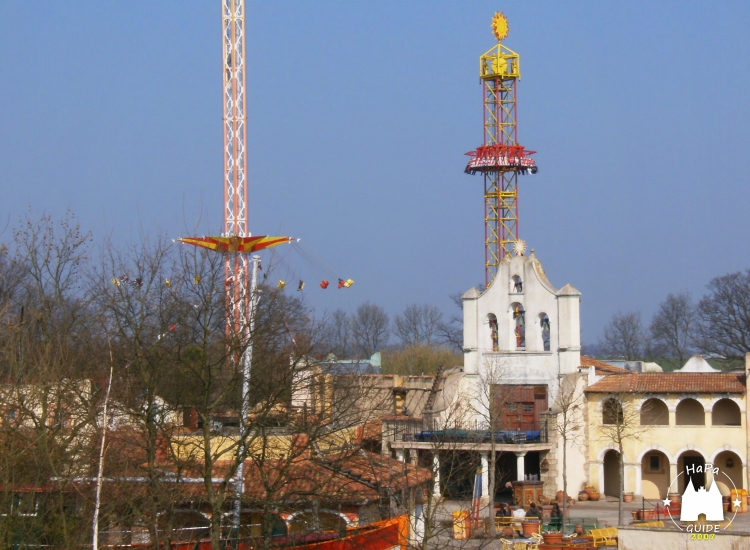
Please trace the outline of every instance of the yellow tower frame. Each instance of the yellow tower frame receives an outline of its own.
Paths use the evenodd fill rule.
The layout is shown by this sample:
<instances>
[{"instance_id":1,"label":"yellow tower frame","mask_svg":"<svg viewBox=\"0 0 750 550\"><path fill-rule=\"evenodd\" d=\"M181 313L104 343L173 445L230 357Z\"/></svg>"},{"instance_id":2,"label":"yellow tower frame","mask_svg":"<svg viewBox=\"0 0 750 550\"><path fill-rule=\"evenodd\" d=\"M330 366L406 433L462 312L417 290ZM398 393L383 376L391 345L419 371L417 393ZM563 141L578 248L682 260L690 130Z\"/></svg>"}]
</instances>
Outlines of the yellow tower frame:
<instances>
[{"instance_id":1,"label":"yellow tower frame","mask_svg":"<svg viewBox=\"0 0 750 550\"><path fill-rule=\"evenodd\" d=\"M516 81L521 79L520 68L520 56L500 42L507 34L507 21L502 14L496 14L493 20L493 29L499 43L480 57L479 73L483 88L484 114L484 146L498 145L517 146L516 101ZM494 280L500 263L505 256L511 253L518 239L518 166L509 165L497 167L484 172L485 180L485 257L486 281L488 285ZM505 31L498 33L498 25Z\"/></svg>"}]
</instances>

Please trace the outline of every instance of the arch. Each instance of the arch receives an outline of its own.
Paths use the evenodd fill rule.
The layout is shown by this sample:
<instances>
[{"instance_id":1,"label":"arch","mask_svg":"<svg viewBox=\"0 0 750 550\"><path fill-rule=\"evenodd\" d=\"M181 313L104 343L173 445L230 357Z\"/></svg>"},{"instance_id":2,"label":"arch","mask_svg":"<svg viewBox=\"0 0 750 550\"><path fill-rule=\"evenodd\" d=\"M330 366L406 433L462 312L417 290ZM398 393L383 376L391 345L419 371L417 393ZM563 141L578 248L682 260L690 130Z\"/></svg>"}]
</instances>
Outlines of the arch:
<instances>
[{"instance_id":1,"label":"arch","mask_svg":"<svg viewBox=\"0 0 750 550\"><path fill-rule=\"evenodd\" d=\"M551 326L549 317L544 311L538 315L540 328L542 344L543 351L550 351Z\"/></svg>"},{"instance_id":2,"label":"arch","mask_svg":"<svg viewBox=\"0 0 750 550\"><path fill-rule=\"evenodd\" d=\"M660 450L650 449L645 451L640 459L641 471L641 494L646 498L659 500L667 497L670 483L670 463L669 456Z\"/></svg>"},{"instance_id":3,"label":"arch","mask_svg":"<svg viewBox=\"0 0 750 550\"><path fill-rule=\"evenodd\" d=\"M613 449L610 449L604 454L602 467L604 471L604 486L603 491L605 495L617 497L620 495L620 487L621 481L619 462L619 452Z\"/></svg>"},{"instance_id":4,"label":"arch","mask_svg":"<svg viewBox=\"0 0 750 550\"><path fill-rule=\"evenodd\" d=\"M636 462L640 463L643 459L646 454L652 452L657 451L665 455L669 463L673 463L673 459L671 454L663 447L657 444L652 444L651 446L646 448L641 451L637 458Z\"/></svg>"},{"instance_id":5,"label":"arch","mask_svg":"<svg viewBox=\"0 0 750 550\"><path fill-rule=\"evenodd\" d=\"M610 443L601 449L598 454L597 458L597 462L599 463L603 463L606 453L610 451L610 450L615 451L617 451L616 447L612 444Z\"/></svg>"},{"instance_id":6,"label":"arch","mask_svg":"<svg viewBox=\"0 0 750 550\"><path fill-rule=\"evenodd\" d=\"M499 351L499 343L498 324L497 317L493 313L489 313L487 317L490 333L490 337L491 347L492 351Z\"/></svg>"},{"instance_id":7,"label":"arch","mask_svg":"<svg viewBox=\"0 0 750 550\"><path fill-rule=\"evenodd\" d=\"M684 493L688 482L692 481L694 489L697 491L702 487L706 488L706 478L704 470L706 462L705 455L697 450L687 450L679 455L677 462L679 475L678 480L679 492ZM692 472L687 471L688 467Z\"/></svg>"},{"instance_id":8,"label":"arch","mask_svg":"<svg viewBox=\"0 0 750 550\"><path fill-rule=\"evenodd\" d=\"M721 398L712 406L712 426L741 426L741 412L739 406L732 399L726 398Z\"/></svg>"},{"instance_id":9,"label":"arch","mask_svg":"<svg viewBox=\"0 0 750 550\"><path fill-rule=\"evenodd\" d=\"M743 470L744 466L741 455L731 450L719 450L711 463L720 469L720 475L713 476L723 496L729 496L732 489L743 489Z\"/></svg>"},{"instance_id":10,"label":"arch","mask_svg":"<svg viewBox=\"0 0 750 550\"><path fill-rule=\"evenodd\" d=\"M736 448L731 445L726 444L716 450L710 458L709 462L715 463L718 455L725 451L731 451L739 457L742 462L743 466L747 464L742 458L742 453Z\"/></svg>"},{"instance_id":11,"label":"arch","mask_svg":"<svg viewBox=\"0 0 750 550\"><path fill-rule=\"evenodd\" d=\"M602 403L602 423L606 425L622 425L624 422L624 413L621 400L615 397L607 397Z\"/></svg>"},{"instance_id":12,"label":"arch","mask_svg":"<svg viewBox=\"0 0 750 550\"><path fill-rule=\"evenodd\" d=\"M649 398L644 401L640 408L640 421L641 425L669 425L669 411L665 402L657 398Z\"/></svg>"},{"instance_id":13,"label":"arch","mask_svg":"<svg viewBox=\"0 0 750 550\"><path fill-rule=\"evenodd\" d=\"M515 343L515 349L525 349L526 345L526 318L525 320L526 312L522 304L518 302L513 302L510 307L510 315L511 343Z\"/></svg>"},{"instance_id":14,"label":"arch","mask_svg":"<svg viewBox=\"0 0 750 550\"><path fill-rule=\"evenodd\" d=\"M513 275L510 280L510 294L523 294L523 278L519 275Z\"/></svg>"},{"instance_id":15,"label":"arch","mask_svg":"<svg viewBox=\"0 0 750 550\"><path fill-rule=\"evenodd\" d=\"M697 399L691 398L686 398L679 402L676 408L676 425L705 425L705 412L702 404Z\"/></svg>"}]
</instances>

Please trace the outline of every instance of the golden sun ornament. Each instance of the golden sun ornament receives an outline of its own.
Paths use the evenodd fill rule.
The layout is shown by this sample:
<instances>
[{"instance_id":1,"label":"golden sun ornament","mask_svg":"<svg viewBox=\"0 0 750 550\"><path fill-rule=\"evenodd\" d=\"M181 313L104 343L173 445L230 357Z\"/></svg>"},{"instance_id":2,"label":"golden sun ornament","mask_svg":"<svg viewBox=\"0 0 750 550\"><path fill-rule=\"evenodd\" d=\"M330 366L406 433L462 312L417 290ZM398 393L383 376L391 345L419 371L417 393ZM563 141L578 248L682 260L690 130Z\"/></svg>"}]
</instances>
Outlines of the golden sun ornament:
<instances>
[{"instance_id":1,"label":"golden sun ornament","mask_svg":"<svg viewBox=\"0 0 750 550\"><path fill-rule=\"evenodd\" d=\"M526 250L527 246L526 242L524 240L518 239L520 240L515 241L513 247L513 251L516 255L517 256L523 256Z\"/></svg>"},{"instance_id":2,"label":"golden sun ornament","mask_svg":"<svg viewBox=\"0 0 750 550\"><path fill-rule=\"evenodd\" d=\"M508 35L509 28L508 25L508 20L502 12L496 12L493 18L492 23L492 29L495 36L498 41L504 40Z\"/></svg>"}]
</instances>

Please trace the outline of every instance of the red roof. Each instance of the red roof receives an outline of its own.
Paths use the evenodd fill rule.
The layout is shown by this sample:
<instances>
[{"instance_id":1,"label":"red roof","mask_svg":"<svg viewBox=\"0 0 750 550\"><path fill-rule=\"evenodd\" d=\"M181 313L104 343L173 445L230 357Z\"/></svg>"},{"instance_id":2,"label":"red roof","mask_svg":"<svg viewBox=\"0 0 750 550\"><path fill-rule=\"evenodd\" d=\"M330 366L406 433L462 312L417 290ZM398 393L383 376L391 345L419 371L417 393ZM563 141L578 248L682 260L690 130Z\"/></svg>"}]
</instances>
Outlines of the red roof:
<instances>
[{"instance_id":1,"label":"red roof","mask_svg":"<svg viewBox=\"0 0 750 550\"><path fill-rule=\"evenodd\" d=\"M631 371L609 364L605 362L581 355L580 360L580 367L595 367L595 372L597 375L624 374L630 373Z\"/></svg>"},{"instance_id":2,"label":"red roof","mask_svg":"<svg viewBox=\"0 0 750 550\"><path fill-rule=\"evenodd\" d=\"M740 373L635 373L626 375L608 376L587 388L585 392L592 393L730 393L745 394L745 375Z\"/></svg>"}]
</instances>

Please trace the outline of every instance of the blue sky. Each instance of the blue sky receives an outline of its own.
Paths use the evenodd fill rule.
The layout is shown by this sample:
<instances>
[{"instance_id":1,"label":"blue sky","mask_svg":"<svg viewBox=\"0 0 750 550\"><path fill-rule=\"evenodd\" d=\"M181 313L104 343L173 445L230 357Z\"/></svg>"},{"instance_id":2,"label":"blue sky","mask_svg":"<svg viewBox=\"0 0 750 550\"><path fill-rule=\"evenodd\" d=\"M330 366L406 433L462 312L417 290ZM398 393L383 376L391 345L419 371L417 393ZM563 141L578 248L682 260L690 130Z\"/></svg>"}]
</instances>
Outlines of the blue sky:
<instances>
[{"instance_id":1,"label":"blue sky","mask_svg":"<svg viewBox=\"0 0 750 550\"><path fill-rule=\"evenodd\" d=\"M401 2L380 0L369 2L248 2L250 211L252 232L300 236L306 251L332 267L327 272L356 281L347 291L317 289L319 273L291 251L278 266L283 278L308 280L307 300L320 312L371 300L395 315L411 302L435 304L452 313L449 296L483 280L482 180L463 174L464 155L482 140L481 89L477 79L478 56L495 44L489 25L493 11L503 10L511 22L507 45L521 54L522 70L518 110L520 142L537 152L540 173L520 179L521 235L537 253L554 285L572 284L582 292L583 340L593 343L614 311L642 310L646 321L669 291L689 290L698 298L712 277L750 267L747 239L750 232L748 159L750 147L750 2ZM69 206L100 243L106 234L121 245L161 230L172 236L220 230L222 210L220 2L4 2L0 4L0 216L13 222L29 208L60 217Z\"/></svg>"}]
</instances>

